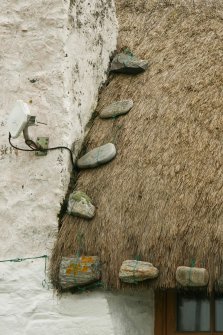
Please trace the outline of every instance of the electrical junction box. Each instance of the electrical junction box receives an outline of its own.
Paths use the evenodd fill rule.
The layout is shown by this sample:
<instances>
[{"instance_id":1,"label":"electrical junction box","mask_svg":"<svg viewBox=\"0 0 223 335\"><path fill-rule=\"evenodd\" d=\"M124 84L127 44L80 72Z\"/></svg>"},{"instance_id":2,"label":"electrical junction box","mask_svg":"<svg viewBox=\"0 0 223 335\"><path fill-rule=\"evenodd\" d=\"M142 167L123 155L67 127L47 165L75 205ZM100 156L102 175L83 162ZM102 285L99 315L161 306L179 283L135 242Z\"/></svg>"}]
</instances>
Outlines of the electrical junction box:
<instances>
[{"instance_id":1,"label":"electrical junction box","mask_svg":"<svg viewBox=\"0 0 223 335\"><path fill-rule=\"evenodd\" d=\"M47 155L47 151L46 149L48 149L49 138L47 137L37 137L37 139L36 144L40 146L43 150L44 149L46 150L44 151L37 151L35 152L36 156L43 156Z\"/></svg>"}]
</instances>

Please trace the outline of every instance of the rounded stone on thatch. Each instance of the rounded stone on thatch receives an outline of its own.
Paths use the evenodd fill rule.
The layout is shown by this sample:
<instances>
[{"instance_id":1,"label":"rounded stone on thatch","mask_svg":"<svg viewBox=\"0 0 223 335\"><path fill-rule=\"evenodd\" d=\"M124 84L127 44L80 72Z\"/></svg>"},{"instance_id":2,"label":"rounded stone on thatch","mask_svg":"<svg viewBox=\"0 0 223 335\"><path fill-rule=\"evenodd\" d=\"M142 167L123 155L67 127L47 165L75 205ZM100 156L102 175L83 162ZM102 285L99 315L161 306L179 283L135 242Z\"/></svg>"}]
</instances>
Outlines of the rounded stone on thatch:
<instances>
[{"instance_id":1,"label":"rounded stone on thatch","mask_svg":"<svg viewBox=\"0 0 223 335\"><path fill-rule=\"evenodd\" d=\"M110 118L128 113L131 109L133 106L133 102L130 98L129 100L126 100L116 101L102 109L102 110L100 113L100 118Z\"/></svg>"},{"instance_id":2,"label":"rounded stone on thatch","mask_svg":"<svg viewBox=\"0 0 223 335\"><path fill-rule=\"evenodd\" d=\"M187 287L202 287L207 286L209 279L209 275L208 271L204 268L203 268L202 268L181 266L177 268L176 273L176 279L178 283L182 286Z\"/></svg>"},{"instance_id":3,"label":"rounded stone on thatch","mask_svg":"<svg viewBox=\"0 0 223 335\"><path fill-rule=\"evenodd\" d=\"M116 149L114 144L112 143L108 143L106 144L101 146L94 149L90 151L79 159L78 158L77 165L78 167L83 169L88 168L93 168L101 165L108 162L113 159L116 155Z\"/></svg>"},{"instance_id":4,"label":"rounded stone on thatch","mask_svg":"<svg viewBox=\"0 0 223 335\"><path fill-rule=\"evenodd\" d=\"M122 263L119 273L119 277L122 282L130 283L134 283L144 281L150 279L156 278L159 274L159 270L150 263L148 262L139 261L135 260L127 260Z\"/></svg>"},{"instance_id":5,"label":"rounded stone on thatch","mask_svg":"<svg viewBox=\"0 0 223 335\"><path fill-rule=\"evenodd\" d=\"M141 72L144 72L148 67L148 62L145 60L141 60L134 56L133 54L129 53L122 52L122 53L117 54L112 61L110 71L128 74L137 74Z\"/></svg>"},{"instance_id":6,"label":"rounded stone on thatch","mask_svg":"<svg viewBox=\"0 0 223 335\"><path fill-rule=\"evenodd\" d=\"M77 257L62 257L59 274L60 285L62 289L66 289L74 287L86 285L99 280L101 276L100 262L99 257L95 256L85 256Z\"/></svg>"},{"instance_id":7,"label":"rounded stone on thatch","mask_svg":"<svg viewBox=\"0 0 223 335\"><path fill-rule=\"evenodd\" d=\"M70 194L69 199L67 212L71 215L81 217L88 219L90 219L94 217L95 213L95 207L92 203L91 199L83 192L79 191L74 191L74 192Z\"/></svg>"}]
</instances>

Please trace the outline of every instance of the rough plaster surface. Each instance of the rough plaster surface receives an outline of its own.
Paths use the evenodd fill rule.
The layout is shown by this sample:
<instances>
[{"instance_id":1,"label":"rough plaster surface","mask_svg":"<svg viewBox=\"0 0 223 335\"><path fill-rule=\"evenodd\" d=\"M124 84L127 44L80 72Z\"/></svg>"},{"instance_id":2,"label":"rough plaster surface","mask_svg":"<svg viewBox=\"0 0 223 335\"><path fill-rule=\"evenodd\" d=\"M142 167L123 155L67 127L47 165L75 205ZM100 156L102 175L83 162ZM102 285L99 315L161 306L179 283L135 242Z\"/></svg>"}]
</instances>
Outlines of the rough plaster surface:
<instances>
[{"instance_id":1,"label":"rough plaster surface","mask_svg":"<svg viewBox=\"0 0 223 335\"><path fill-rule=\"evenodd\" d=\"M153 335L153 294L152 292L117 294L97 292L87 292L73 295L69 294L65 294L59 299L53 295L51 290L42 287L42 283L45 278L45 263L44 259L38 259L32 261L30 260L19 263L1 264L0 269L0 333L6 335L112 335Z\"/></svg>"},{"instance_id":2,"label":"rough plaster surface","mask_svg":"<svg viewBox=\"0 0 223 335\"><path fill-rule=\"evenodd\" d=\"M99 292L89 294L87 293L75 295L68 294L63 296L60 300L53 296L52 291L42 287L42 282L45 278L44 271L44 259L29 261L18 263L2 264L0 268L0 333L6 335L89 335L98 335L100 334L113 335L113 327L107 302Z\"/></svg>"},{"instance_id":3,"label":"rough plaster surface","mask_svg":"<svg viewBox=\"0 0 223 335\"><path fill-rule=\"evenodd\" d=\"M130 292L114 294L114 293L107 294L106 297L113 324L114 330L115 335L154 335L154 295L152 290L146 290L142 292Z\"/></svg>"},{"instance_id":4,"label":"rough plaster surface","mask_svg":"<svg viewBox=\"0 0 223 335\"><path fill-rule=\"evenodd\" d=\"M64 145L70 147L74 142L76 150L80 144L84 134L84 128L96 105L97 101L98 90L106 75L110 53L115 49L116 39L116 22L114 8L112 3L104 0L82 1L72 1L73 5L69 1L55 0L44 0L34 1L20 0L2 0L0 6L0 35L1 41L0 64L2 83L0 94L0 170L1 174L0 189L0 207L2 226L1 239L11 243L0 243L0 256L15 257L48 252L57 231L57 215L69 181L69 157L67 153L58 151L50 152L45 158L37 158L34 154L11 150L7 141L8 133L6 122L7 117L16 99L21 99L30 104L31 113L40 121L48 124L30 128L34 139L38 136L49 136L49 142L50 146ZM21 135L20 139L14 140L15 145L25 146Z\"/></svg>"}]
</instances>

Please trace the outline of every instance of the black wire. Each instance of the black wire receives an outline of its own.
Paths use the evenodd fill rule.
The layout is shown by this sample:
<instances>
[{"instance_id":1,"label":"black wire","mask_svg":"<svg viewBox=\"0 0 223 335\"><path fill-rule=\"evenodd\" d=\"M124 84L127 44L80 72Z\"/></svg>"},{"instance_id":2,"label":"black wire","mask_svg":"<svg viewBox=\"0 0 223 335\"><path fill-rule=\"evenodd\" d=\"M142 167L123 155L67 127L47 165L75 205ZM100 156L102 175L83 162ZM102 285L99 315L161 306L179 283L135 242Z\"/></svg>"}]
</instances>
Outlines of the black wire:
<instances>
[{"instance_id":1,"label":"black wire","mask_svg":"<svg viewBox=\"0 0 223 335\"><path fill-rule=\"evenodd\" d=\"M26 145L28 146L33 150L38 150L39 148L37 144L33 141L29 139L27 140L25 140Z\"/></svg>"},{"instance_id":2,"label":"black wire","mask_svg":"<svg viewBox=\"0 0 223 335\"><path fill-rule=\"evenodd\" d=\"M74 163L72 150L67 147L63 146L56 146L58 147L46 148L48 149L34 150L37 151L50 151L54 150L63 149L68 150L70 154L70 158L72 163L73 168L75 164Z\"/></svg>"},{"instance_id":3,"label":"black wire","mask_svg":"<svg viewBox=\"0 0 223 335\"><path fill-rule=\"evenodd\" d=\"M74 162L72 150L67 147L63 146L59 146L50 148L44 149L38 146L34 141L30 140L26 140L25 142L30 148L31 149L26 149L20 148L12 144L11 139L11 135L9 132L9 139L8 137L9 143L13 148L18 150L28 152L35 151L40 151L44 152L56 150L63 149L68 150L70 154L70 158L72 163L73 168L75 166Z\"/></svg>"},{"instance_id":4,"label":"black wire","mask_svg":"<svg viewBox=\"0 0 223 335\"><path fill-rule=\"evenodd\" d=\"M9 139L8 137L9 143L14 149L15 149L23 151L29 151L27 152L34 151L34 149L27 149L19 148L13 145L11 141L11 135L9 132Z\"/></svg>"}]
</instances>

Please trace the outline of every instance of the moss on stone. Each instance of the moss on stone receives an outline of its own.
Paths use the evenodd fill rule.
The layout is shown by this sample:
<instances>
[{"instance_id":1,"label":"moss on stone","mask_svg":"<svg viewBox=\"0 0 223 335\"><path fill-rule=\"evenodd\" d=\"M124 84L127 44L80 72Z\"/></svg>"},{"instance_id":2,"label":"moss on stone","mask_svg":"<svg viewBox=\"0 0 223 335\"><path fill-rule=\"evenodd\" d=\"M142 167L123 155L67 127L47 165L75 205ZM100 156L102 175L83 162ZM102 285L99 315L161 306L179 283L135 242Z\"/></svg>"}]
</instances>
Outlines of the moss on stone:
<instances>
[{"instance_id":1,"label":"moss on stone","mask_svg":"<svg viewBox=\"0 0 223 335\"><path fill-rule=\"evenodd\" d=\"M85 199L87 203L92 203L91 199L83 192L80 191L76 191L72 193L70 197L70 199L74 200L75 201L79 202L83 199Z\"/></svg>"}]
</instances>

